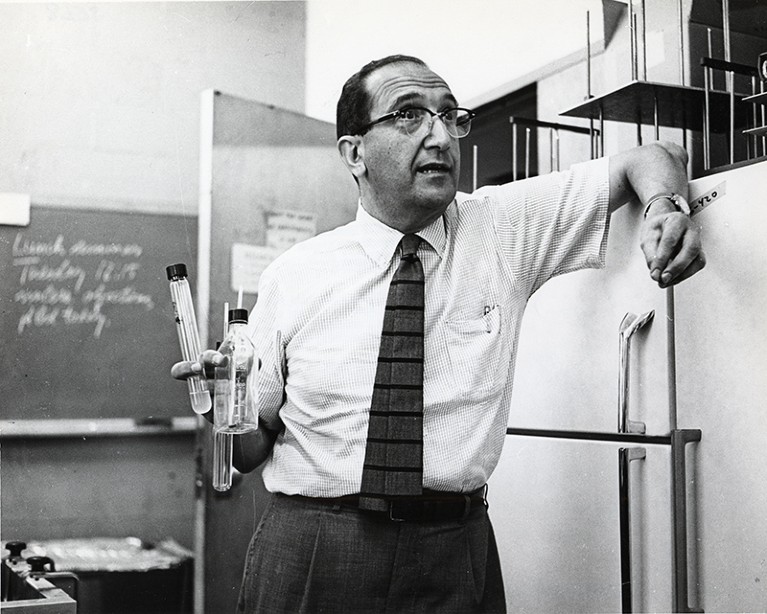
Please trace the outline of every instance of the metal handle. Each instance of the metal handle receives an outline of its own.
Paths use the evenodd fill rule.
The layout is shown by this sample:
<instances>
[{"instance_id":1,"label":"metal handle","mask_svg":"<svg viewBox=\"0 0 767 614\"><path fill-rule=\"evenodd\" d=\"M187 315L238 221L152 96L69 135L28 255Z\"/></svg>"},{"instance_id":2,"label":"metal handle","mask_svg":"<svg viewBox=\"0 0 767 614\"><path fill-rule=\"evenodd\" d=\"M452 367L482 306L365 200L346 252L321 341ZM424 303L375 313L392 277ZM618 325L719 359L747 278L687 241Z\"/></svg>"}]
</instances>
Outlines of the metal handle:
<instances>
[{"instance_id":1,"label":"metal handle","mask_svg":"<svg viewBox=\"0 0 767 614\"><path fill-rule=\"evenodd\" d=\"M671 452L673 469L672 476L674 548L674 611L686 613L704 612L700 609L692 609L689 604L688 554L686 469L685 448L688 443L701 441L701 431L696 429L672 430Z\"/></svg>"},{"instance_id":2,"label":"metal handle","mask_svg":"<svg viewBox=\"0 0 767 614\"><path fill-rule=\"evenodd\" d=\"M646 433L646 423L631 421L628 417L630 370L630 346L631 336L638 330L654 318L654 310L638 316L629 312L624 316L619 328L620 363L619 368L619 385L618 433Z\"/></svg>"},{"instance_id":3,"label":"metal handle","mask_svg":"<svg viewBox=\"0 0 767 614\"><path fill-rule=\"evenodd\" d=\"M620 534L621 584L622 606L622 612L627 613L632 612L632 564L630 493L630 461L643 459L647 456L645 448L638 447L636 448L620 448L618 461L619 467L619 500Z\"/></svg>"}]
</instances>

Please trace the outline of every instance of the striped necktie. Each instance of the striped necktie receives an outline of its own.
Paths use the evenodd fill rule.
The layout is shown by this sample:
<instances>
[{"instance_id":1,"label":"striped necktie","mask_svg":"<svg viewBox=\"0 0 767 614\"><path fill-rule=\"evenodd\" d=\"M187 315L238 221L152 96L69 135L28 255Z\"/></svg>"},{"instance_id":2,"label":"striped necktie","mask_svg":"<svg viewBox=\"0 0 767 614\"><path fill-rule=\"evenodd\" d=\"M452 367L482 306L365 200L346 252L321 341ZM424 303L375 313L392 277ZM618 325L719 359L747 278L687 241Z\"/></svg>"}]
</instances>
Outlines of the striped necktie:
<instances>
[{"instance_id":1,"label":"striped necktie","mask_svg":"<svg viewBox=\"0 0 767 614\"><path fill-rule=\"evenodd\" d=\"M392 279L386 304L378 363L371 403L368 434L359 505L363 509L383 511L388 510L388 501L399 496L422 495L423 405L424 305L424 277L423 268L416 252L421 239L416 234L407 234L401 241L401 261Z\"/></svg>"}]
</instances>

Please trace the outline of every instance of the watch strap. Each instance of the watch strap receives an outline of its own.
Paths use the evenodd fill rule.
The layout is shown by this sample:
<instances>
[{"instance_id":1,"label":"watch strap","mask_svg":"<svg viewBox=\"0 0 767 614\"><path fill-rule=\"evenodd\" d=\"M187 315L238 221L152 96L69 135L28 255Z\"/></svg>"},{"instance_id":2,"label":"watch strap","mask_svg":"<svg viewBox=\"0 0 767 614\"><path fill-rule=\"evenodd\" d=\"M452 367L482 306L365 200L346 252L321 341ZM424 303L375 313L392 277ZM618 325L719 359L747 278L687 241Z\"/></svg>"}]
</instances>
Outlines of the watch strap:
<instances>
[{"instance_id":1,"label":"watch strap","mask_svg":"<svg viewBox=\"0 0 767 614\"><path fill-rule=\"evenodd\" d=\"M665 199L672 203L676 210L688 216L691 216L691 210L689 204L683 196L675 193L658 193L649 199L645 207L644 214L644 218L646 218L650 208L657 200Z\"/></svg>"}]
</instances>

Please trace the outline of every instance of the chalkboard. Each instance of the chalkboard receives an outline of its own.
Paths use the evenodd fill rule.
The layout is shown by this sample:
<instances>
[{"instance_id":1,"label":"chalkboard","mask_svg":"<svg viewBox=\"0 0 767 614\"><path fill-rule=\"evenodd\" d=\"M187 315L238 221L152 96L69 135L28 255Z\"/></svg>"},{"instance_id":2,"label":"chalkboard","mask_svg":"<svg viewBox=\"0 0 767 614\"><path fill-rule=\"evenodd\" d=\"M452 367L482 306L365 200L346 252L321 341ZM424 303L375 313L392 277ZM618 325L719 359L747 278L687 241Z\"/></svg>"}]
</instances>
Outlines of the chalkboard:
<instances>
[{"instance_id":1,"label":"chalkboard","mask_svg":"<svg viewBox=\"0 0 767 614\"><path fill-rule=\"evenodd\" d=\"M33 206L29 227L0 226L0 412L1 420L132 418L139 420L191 415L184 383L170 380L169 368L180 356L165 267L178 261L187 263L193 288L196 264L197 219L175 215Z\"/></svg>"}]
</instances>

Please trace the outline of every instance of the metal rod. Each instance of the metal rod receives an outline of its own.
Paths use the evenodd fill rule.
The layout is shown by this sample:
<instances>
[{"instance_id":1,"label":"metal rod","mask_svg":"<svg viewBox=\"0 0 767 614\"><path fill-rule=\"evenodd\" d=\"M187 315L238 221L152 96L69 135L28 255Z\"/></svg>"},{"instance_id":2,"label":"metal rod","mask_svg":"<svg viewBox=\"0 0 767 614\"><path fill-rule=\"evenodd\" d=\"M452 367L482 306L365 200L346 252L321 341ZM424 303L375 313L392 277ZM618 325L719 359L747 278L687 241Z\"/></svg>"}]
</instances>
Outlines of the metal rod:
<instances>
[{"instance_id":1,"label":"metal rod","mask_svg":"<svg viewBox=\"0 0 767 614\"><path fill-rule=\"evenodd\" d=\"M512 123L512 177L513 181L517 181L517 127L516 123Z\"/></svg>"},{"instance_id":2,"label":"metal rod","mask_svg":"<svg viewBox=\"0 0 767 614\"><path fill-rule=\"evenodd\" d=\"M710 157L710 97L709 92L711 84L711 69L708 67L704 67L704 102L703 125L703 162L704 170L708 170L711 166Z\"/></svg>"},{"instance_id":3,"label":"metal rod","mask_svg":"<svg viewBox=\"0 0 767 614\"><path fill-rule=\"evenodd\" d=\"M642 28L642 37L643 69L643 80L647 81L647 58L646 35L646 13L645 0L641 0L640 8L641 12Z\"/></svg>"},{"instance_id":4,"label":"metal rod","mask_svg":"<svg viewBox=\"0 0 767 614\"><path fill-rule=\"evenodd\" d=\"M553 172L555 171L554 158L554 133L553 129L548 129L549 137L550 161L550 171Z\"/></svg>"},{"instance_id":5,"label":"metal rod","mask_svg":"<svg viewBox=\"0 0 767 614\"><path fill-rule=\"evenodd\" d=\"M530 150L531 132L531 128L526 128L525 137L525 178L529 178L530 174Z\"/></svg>"},{"instance_id":6,"label":"metal rod","mask_svg":"<svg viewBox=\"0 0 767 614\"><path fill-rule=\"evenodd\" d=\"M729 160L732 165L735 160L735 103L734 80L735 75L733 71L726 71L727 89L730 95L730 101L729 130L730 134L729 153ZM723 25L724 47L724 58L726 62L731 62L730 20L729 19L729 0L722 0L722 13Z\"/></svg>"},{"instance_id":7,"label":"metal rod","mask_svg":"<svg viewBox=\"0 0 767 614\"><path fill-rule=\"evenodd\" d=\"M638 78L637 40L636 33L636 16L633 7L633 0L629 0L628 6L629 16L630 40L631 68L631 75L632 81Z\"/></svg>"},{"instance_id":8,"label":"metal rod","mask_svg":"<svg viewBox=\"0 0 767 614\"><path fill-rule=\"evenodd\" d=\"M473 144L473 158L472 181L472 191L477 191L478 173L477 174L478 167L478 146Z\"/></svg>"},{"instance_id":9,"label":"metal rod","mask_svg":"<svg viewBox=\"0 0 767 614\"><path fill-rule=\"evenodd\" d=\"M559 131L555 128L555 136L556 158L556 170L559 171L560 169L560 144Z\"/></svg>"},{"instance_id":10,"label":"metal rod","mask_svg":"<svg viewBox=\"0 0 767 614\"><path fill-rule=\"evenodd\" d=\"M674 537L674 612L703 612L699 609L692 609L689 604L689 579L688 556L687 521L687 478L685 453L687 444L701 440L701 430L673 430L671 434L672 480L672 494L673 502L672 517Z\"/></svg>"},{"instance_id":11,"label":"metal rod","mask_svg":"<svg viewBox=\"0 0 767 614\"><path fill-rule=\"evenodd\" d=\"M580 431L558 430L507 427L506 435L519 436L586 441L595 441L612 442L625 444L634 443L639 443L643 445L671 445L671 435L650 435L635 433L617 433L594 431Z\"/></svg>"},{"instance_id":12,"label":"metal rod","mask_svg":"<svg viewBox=\"0 0 767 614\"><path fill-rule=\"evenodd\" d=\"M620 549L622 610L623 614L633 612L633 598L632 557L630 466L631 460L638 460L646 458L646 450L642 448L620 448L618 452L619 498Z\"/></svg>"},{"instance_id":13,"label":"metal rod","mask_svg":"<svg viewBox=\"0 0 767 614\"><path fill-rule=\"evenodd\" d=\"M685 62L684 39L684 23L683 4L683 0L678 0L678 17L679 39L679 61L680 83L683 87L685 84L685 73L684 68Z\"/></svg>"},{"instance_id":14,"label":"metal rod","mask_svg":"<svg viewBox=\"0 0 767 614\"><path fill-rule=\"evenodd\" d=\"M599 156L604 156L604 150L605 152L604 143L604 116L602 103L600 103L599 112Z\"/></svg>"},{"instance_id":15,"label":"metal rod","mask_svg":"<svg viewBox=\"0 0 767 614\"><path fill-rule=\"evenodd\" d=\"M590 32L590 11L586 11L586 50L587 54L586 59L587 81L587 98L592 98L591 79L591 55Z\"/></svg>"},{"instance_id":16,"label":"metal rod","mask_svg":"<svg viewBox=\"0 0 767 614\"><path fill-rule=\"evenodd\" d=\"M677 408L676 379L676 362L675 339L675 313L674 286L666 288L667 355L668 404L669 414L669 423L672 430L677 428Z\"/></svg>"}]
</instances>

